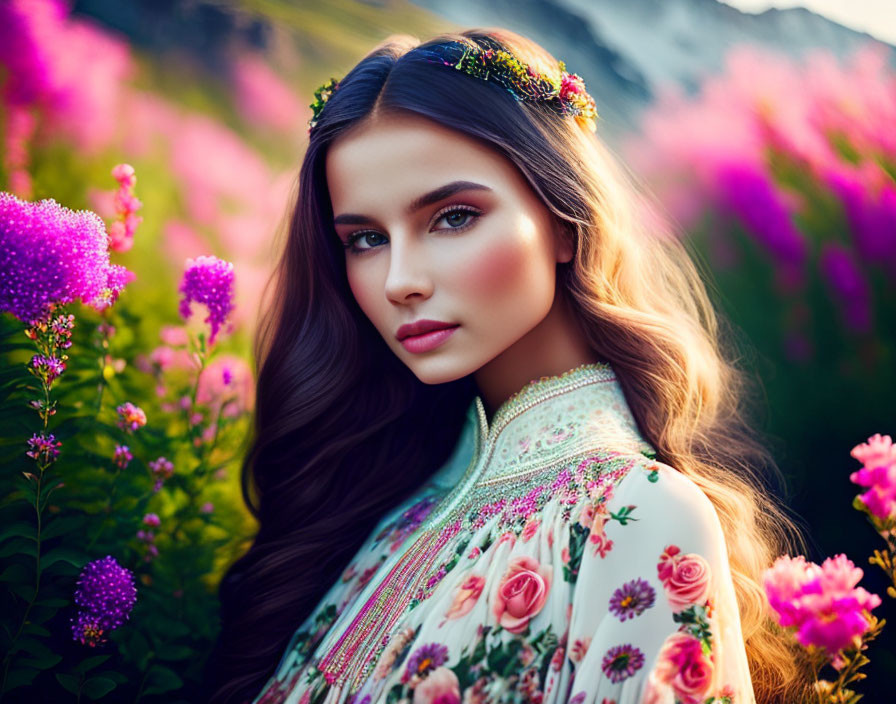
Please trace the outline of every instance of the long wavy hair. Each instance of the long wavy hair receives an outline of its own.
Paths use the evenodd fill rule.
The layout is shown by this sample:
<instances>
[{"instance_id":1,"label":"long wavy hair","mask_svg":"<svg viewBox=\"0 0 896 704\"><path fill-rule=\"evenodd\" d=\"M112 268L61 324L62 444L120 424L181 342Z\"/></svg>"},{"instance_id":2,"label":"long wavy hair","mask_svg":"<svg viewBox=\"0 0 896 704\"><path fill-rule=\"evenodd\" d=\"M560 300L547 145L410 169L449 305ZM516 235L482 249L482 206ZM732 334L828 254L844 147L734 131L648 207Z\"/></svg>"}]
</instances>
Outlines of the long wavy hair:
<instances>
[{"instance_id":1,"label":"long wavy hair","mask_svg":"<svg viewBox=\"0 0 896 704\"><path fill-rule=\"evenodd\" d=\"M301 166L281 256L267 288L255 345L257 383L253 438L243 465L241 490L260 527L249 550L229 568L220 585L221 632L204 671L212 703L251 701L271 677L293 632L304 622L384 514L408 496L449 458L476 390L470 376L446 384L424 385L397 359L355 301L346 278L344 253L334 233L325 170L328 145L354 126L376 115L403 112L419 115L481 141L514 163L575 243L574 260L557 266L558 290L573 307L584 335L599 358L612 365L643 436L656 448L659 458L696 482L714 504L724 529L754 688L759 702L796 702L808 689L810 678L798 648L769 618L760 577L778 554L806 552L804 533L772 490L770 480L785 481L770 452L751 425L755 378L737 365L741 352L736 330L715 311L704 278L683 237L662 221L648 217L650 194L598 138L572 118L560 118L546 103L518 102L502 87L426 61L419 50L446 42L472 42L481 47L506 50L538 71L559 76L558 61L535 42L505 29L482 28L440 35L425 43L407 35L392 35L363 58L341 81L313 131Z\"/></svg>"}]
</instances>

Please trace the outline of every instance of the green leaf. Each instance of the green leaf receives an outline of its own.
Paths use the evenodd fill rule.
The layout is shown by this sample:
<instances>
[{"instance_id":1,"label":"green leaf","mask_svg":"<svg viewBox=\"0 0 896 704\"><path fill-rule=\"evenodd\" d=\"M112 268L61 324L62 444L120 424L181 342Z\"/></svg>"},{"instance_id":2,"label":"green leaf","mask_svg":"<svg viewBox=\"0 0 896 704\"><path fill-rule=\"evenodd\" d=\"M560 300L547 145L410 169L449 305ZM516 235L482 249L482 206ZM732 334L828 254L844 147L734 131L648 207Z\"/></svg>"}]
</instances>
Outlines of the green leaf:
<instances>
[{"instance_id":1,"label":"green leaf","mask_svg":"<svg viewBox=\"0 0 896 704\"><path fill-rule=\"evenodd\" d=\"M156 654L156 658L160 660L173 661L181 660L189 658L195 655L195 650L187 646L181 645L171 645L159 649Z\"/></svg>"},{"instance_id":2,"label":"green leaf","mask_svg":"<svg viewBox=\"0 0 896 704\"><path fill-rule=\"evenodd\" d=\"M165 693L182 687L183 682L179 676L173 671L166 667L158 665L154 665L149 672L148 678L151 683L144 692L145 695Z\"/></svg>"},{"instance_id":3,"label":"green leaf","mask_svg":"<svg viewBox=\"0 0 896 704\"><path fill-rule=\"evenodd\" d=\"M51 637L51 632L47 629L40 625L32 622L24 624L22 631L23 633L37 636L47 638Z\"/></svg>"},{"instance_id":4,"label":"green leaf","mask_svg":"<svg viewBox=\"0 0 896 704\"><path fill-rule=\"evenodd\" d=\"M55 676L60 685L67 691L73 694L77 694L78 692L79 679L75 675L62 673L56 673Z\"/></svg>"},{"instance_id":5,"label":"green leaf","mask_svg":"<svg viewBox=\"0 0 896 704\"><path fill-rule=\"evenodd\" d=\"M126 684L128 681L128 677L124 674L116 671L110 670L104 670L95 674L95 676L102 677L113 680L119 685Z\"/></svg>"},{"instance_id":6,"label":"green leaf","mask_svg":"<svg viewBox=\"0 0 896 704\"><path fill-rule=\"evenodd\" d=\"M83 551L62 547L52 549L41 558L41 571L48 569L55 563L61 561L69 564L80 570L87 563L87 558Z\"/></svg>"},{"instance_id":7,"label":"green leaf","mask_svg":"<svg viewBox=\"0 0 896 704\"><path fill-rule=\"evenodd\" d=\"M64 483L64 479L61 477L56 477L49 479L45 485L41 487L41 499L43 503L50 493Z\"/></svg>"},{"instance_id":8,"label":"green leaf","mask_svg":"<svg viewBox=\"0 0 896 704\"><path fill-rule=\"evenodd\" d=\"M27 569L24 565L16 563L10 565L0 573L0 582L6 582L27 583L32 578L34 570Z\"/></svg>"},{"instance_id":9,"label":"green leaf","mask_svg":"<svg viewBox=\"0 0 896 704\"><path fill-rule=\"evenodd\" d=\"M44 598L42 599L38 599L35 603L36 606L42 606L54 609L61 608L67 606L71 603L71 599L59 598Z\"/></svg>"},{"instance_id":10,"label":"green leaf","mask_svg":"<svg viewBox=\"0 0 896 704\"><path fill-rule=\"evenodd\" d=\"M27 653L37 658L42 658L52 656L53 652L43 643L34 638L25 637L19 639L11 651L13 653L20 651Z\"/></svg>"},{"instance_id":11,"label":"green leaf","mask_svg":"<svg viewBox=\"0 0 896 704\"><path fill-rule=\"evenodd\" d=\"M65 534L74 534L80 531L86 522L86 519L82 516L66 516L52 519L42 531L42 540L49 540Z\"/></svg>"},{"instance_id":12,"label":"green leaf","mask_svg":"<svg viewBox=\"0 0 896 704\"><path fill-rule=\"evenodd\" d=\"M0 532L0 543L10 538L15 537L24 538L32 540L36 540L36 527L30 523L21 521L5 527Z\"/></svg>"},{"instance_id":13,"label":"green leaf","mask_svg":"<svg viewBox=\"0 0 896 704\"><path fill-rule=\"evenodd\" d=\"M54 653L37 658L24 659L20 662L24 666L37 668L40 670L46 670L52 668L62 660L62 656Z\"/></svg>"},{"instance_id":14,"label":"green leaf","mask_svg":"<svg viewBox=\"0 0 896 704\"><path fill-rule=\"evenodd\" d=\"M113 690L117 687L117 683L110 679L102 677L94 677L85 681L81 689L82 694L90 699L94 700L99 699Z\"/></svg>"},{"instance_id":15,"label":"green leaf","mask_svg":"<svg viewBox=\"0 0 896 704\"><path fill-rule=\"evenodd\" d=\"M20 537L16 537L8 541L0 550L0 558L7 558L15 554L20 554L29 556L35 559L37 552L37 542Z\"/></svg>"},{"instance_id":16,"label":"green leaf","mask_svg":"<svg viewBox=\"0 0 896 704\"><path fill-rule=\"evenodd\" d=\"M75 671L85 673L101 664L112 656L107 654L105 655L99 655L90 657L85 659L75 667Z\"/></svg>"},{"instance_id":17,"label":"green leaf","mask_svg":"<svg viewBox=\"0 0 896 704\"><path fill-rule=\"evenodd\" d=\"M40 671L35 669L25 668L15 668L10 671L6 679L6 683L3 692L7 692L22 686L31 684Z\"/></svg>"},{"instance_id":18,"label":"green leaf","mask_svg":"<svg viewBox=\"0 0 896 704\"><path fill-rule=\"evenodd\" d=\"M34 596L35 589L33 585L26 584L12 583L7 588L27 602L30 602Z\"/></svg>"}]
</instances>

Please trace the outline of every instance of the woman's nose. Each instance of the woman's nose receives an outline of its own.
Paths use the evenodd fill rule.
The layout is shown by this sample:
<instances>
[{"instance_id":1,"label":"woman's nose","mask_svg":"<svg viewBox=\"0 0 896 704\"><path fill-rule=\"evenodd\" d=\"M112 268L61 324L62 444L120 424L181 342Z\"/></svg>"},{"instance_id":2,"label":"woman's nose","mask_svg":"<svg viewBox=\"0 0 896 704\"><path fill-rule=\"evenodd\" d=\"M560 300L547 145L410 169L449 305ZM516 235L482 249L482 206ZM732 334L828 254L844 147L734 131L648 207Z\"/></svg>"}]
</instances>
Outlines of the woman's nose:
<instances>
[{"instance_id":1,"label":"woman's nose","mask_svg":"<svg viewBox=\"0 0 896 704\"><path fill-rule=\"evenodd\" d=\"M396 242L394 237L389 246L389 268L385 284L385 293L387 298L392 301L398 303L405 301L410 296L419 295L425 298L431 296L433 284L430 274L432 262L427 262L425 246L404 241Z\"/></svg>"}]
</instances>

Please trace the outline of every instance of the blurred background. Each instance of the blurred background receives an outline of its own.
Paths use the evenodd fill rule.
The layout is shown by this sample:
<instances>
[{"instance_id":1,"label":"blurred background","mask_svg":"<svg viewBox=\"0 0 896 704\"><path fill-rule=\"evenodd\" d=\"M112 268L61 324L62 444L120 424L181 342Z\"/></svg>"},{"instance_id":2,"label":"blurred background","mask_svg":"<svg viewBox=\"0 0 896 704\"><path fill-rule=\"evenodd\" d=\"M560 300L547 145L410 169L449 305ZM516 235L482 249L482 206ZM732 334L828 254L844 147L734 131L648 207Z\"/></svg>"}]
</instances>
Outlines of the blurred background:
<instances>
[{"instance_id":1,"label":"blurred background","mask_svg":"<svg viewBox=\"0 0 896 704\"><path fill-rule=\"evenodd\" d=\"M108 218L113 210L109 169L121 161L135 166L144 220L131 249L116 260L139 273L125 294L136 337L154 346L161 326L177 323L176 285L186 258L211 253L235 263L236 312L229 352L248 361L261 293L277 253L278 237L306 142L313 90L331 76L340 77L386 35L403 31L424 40L437 32L472 26L504 26L535 39L584 79L601 115L597 133L657 198L659 216L672 219L704 264L719 307L739 331L744 361L762 382L761 415L756 418L787 480L783 498L805 522L814 561L843 552L866 571L861 585L885 598L876 615L895 621L869 649L868 681L858 686L870 701L881 701L896 672L896 614L884 574L866 559L882 542L850 502L859 489L848 478L860 465L849 451L875 433L896 433L894 347L896 332L896 8L892 1L810 2L786 8L749 0L501 0L237 1L82 0L72 3L33 0L15 25L0 29L3 144L0 187L26 199L53 198L70 208L89 208ZM228 485L234 507L242 506L235 477ZM251 520L244 514L241 541L251 532Z\"/></svg>"}]
</instances>

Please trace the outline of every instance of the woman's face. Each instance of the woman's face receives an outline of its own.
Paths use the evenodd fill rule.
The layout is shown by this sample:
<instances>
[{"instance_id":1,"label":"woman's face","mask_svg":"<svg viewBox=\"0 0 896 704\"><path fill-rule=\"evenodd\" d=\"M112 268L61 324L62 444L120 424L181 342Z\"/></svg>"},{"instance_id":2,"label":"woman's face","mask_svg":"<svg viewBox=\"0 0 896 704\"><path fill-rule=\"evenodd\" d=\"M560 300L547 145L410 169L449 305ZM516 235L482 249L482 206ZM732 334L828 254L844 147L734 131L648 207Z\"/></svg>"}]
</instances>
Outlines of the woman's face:
<instances>
[{"instance_id":1,"label":"woman's face","mask_svg":"<svg viewBox=\"0 0 896 704\"><path fill-rule=\"evenodd\" d=\"M326 173L337 235L344 246L348 283L359 305L393 351L424 384L444 383L469 375L526 340L546 317L554 303L556 262L570 260L573 253L544 205L512 162L473 139L420 117L390 114L362 124L333 142L326 157ZM401 326L425 319L456 325L451 334L441 333L402 342L396 336Z\"/></svg>"}]
</instances>

